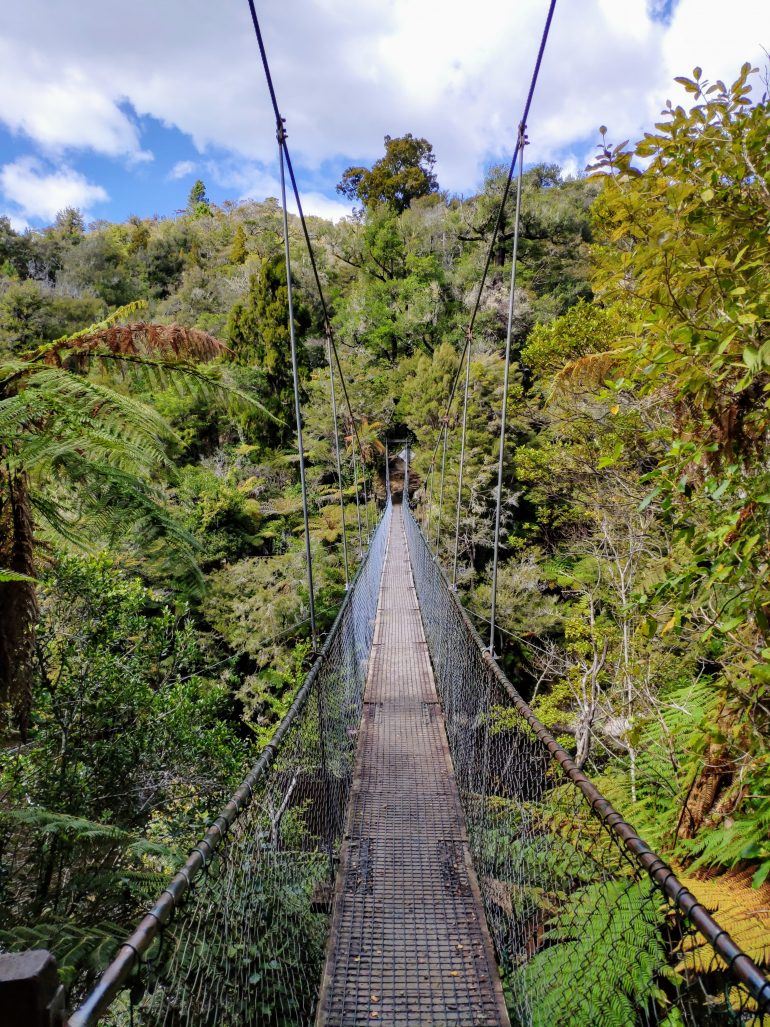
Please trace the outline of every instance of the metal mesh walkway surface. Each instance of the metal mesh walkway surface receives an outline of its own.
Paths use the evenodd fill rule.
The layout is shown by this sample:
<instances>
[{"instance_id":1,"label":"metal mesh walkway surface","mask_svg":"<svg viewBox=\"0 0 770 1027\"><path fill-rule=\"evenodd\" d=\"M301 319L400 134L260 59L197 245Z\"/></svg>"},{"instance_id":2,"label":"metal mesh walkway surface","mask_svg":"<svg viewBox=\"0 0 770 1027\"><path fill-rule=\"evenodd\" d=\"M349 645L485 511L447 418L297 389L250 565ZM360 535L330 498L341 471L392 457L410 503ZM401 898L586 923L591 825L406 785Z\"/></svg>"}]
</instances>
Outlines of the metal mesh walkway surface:
<instances>
[{"instance_id":1,"label":"metal mesh walkway surface","mask_svg":"<svg viewBox=\"0 0 770 1027\"><path fill-rule=\"evenodd\" d=\"M509 1025L501 985L467 843L466 831L412 576L400 505L393 510L356 756L353 787L336 888L336 900L317 1018L318 1027L349 1027L377 1022L398 1027L457 1025Z\"/></svg>"}]
</instances>

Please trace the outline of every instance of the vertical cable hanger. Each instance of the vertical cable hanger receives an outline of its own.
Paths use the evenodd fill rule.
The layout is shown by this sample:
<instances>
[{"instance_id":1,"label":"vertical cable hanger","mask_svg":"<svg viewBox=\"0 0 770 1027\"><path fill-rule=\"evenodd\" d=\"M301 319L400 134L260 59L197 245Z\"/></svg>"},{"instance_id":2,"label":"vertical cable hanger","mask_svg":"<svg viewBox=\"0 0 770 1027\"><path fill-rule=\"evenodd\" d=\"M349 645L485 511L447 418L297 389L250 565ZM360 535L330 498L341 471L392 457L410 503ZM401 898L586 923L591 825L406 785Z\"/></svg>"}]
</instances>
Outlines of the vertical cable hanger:
<instances>
[{"instance_id":1,"label":"vertical cable hanger","mask_svg":"<svg viewBox=\"0 0 770 1027\"><path fill-rule=\"evenodd\" d=\"M440 483L439 496L439 505L437 521L436 542L435 547L437 559L440 557L440 544L442 528L443 505L447 450L449 423L449 416L448 412L444 419L443 436L443 442Z\"/></svg>"},{"instance_id":2,"label":"vertical cable hanger","mask_svg":"<svg viewBox=\"0 0 770 1027\"><path fill-rule=\"evenodd\" d=\"M300 398L295 325L294 320L292 276L285 175L287 158L285 119L281 116L256 11L253 0L248 1L275 118L279 160L285 260L286 265L290 339L298 454L299 458L305 540L311 633L314 649L316 645L316 630L315 601L309 526Z\"/></svg>"},{"instance_id":3,"label":"vertical cable hanger","mask_svg":"<svg viewBox=\"0 0 770 1027\"><path fill-rule=\"evenodd\" d=\"M525 131L556 7L556 0L549 0L548 9L524 106L515 145L480 279L466 333L466 338L457 368L450 387L445 416L449 414L464 362L467 357L466 372L466 393L464 399L463 426L463 441L460 454L461 464L458 485L458 497L455 522L455 549L453 565L453 584L456 584L462 487L464 468L467 413L467 389L470 371L470 354L475 323L479 312L482 298L515 172L520 159L519 176L523 175L523 149L526 141ZM501 489L499 484L496 520L492 607L490 619L490 653L493 649L496 597ZM435 472L437 454L443 438L439 433L429 466L429 475ZM509 369L510 329L509 325L505 378L506 402ZM498 479L501 480L501 463L503 456L505 427L503 421L502 441L498 464ZM517 219L516 230L518 234L518 212L519 204L517 199ZM513 275L517 263L514 258ZM506 412L504 403L503 419Z\"/></svg>"},{"instance_id":4,"label":"vertical cable hanger","mask_svg":"<svg viewBox=\"0 0 770 1027\"><path fill-rule=\"evenodd\" d=\"M358 478L355 463L355 447L357 443L362 465L362 473L365 473L365 457L336 343L329 309L323 289L313 246L308 229L301 198L284 130L283 135L282 152L297 207L298 214L314 279L322 309L325 329L339 377L339 381L350 421L354 466L354 478ZM254 0L247 0L273 109L277 125L284 126L285 121L280 114L276 96ZM357 510L357 517L359 521L359 554L362 555L362 546L359 503L359 488L356 480L355 486ZM364 490L366 493L366 484L364 480Z\"/></svg>"},{"instance_id":5,"label":"vertical cable hanger","mask_svg":"<svg viewBox=\"0 0 770 1027\"><path fill-rule=\"evenodd\" d=\"M501 408L501 422L499 444L493 561L491 592L489 651L494 656L494 644L501 516L502 498L502 489L505 449L512 335L515 306L515 294L523 169L523 154L526 141L525 126L522 122L519 131L519 166L517 180L512 263L506 341L503 392Z\"/></svg>"},{"instance_id":6,"label":"vertical cable hanger","mask_svg":"<svg viewBox=\"0 0 770 1027\"><path fill-rule=\"evenodd\" d=\"M353 470L356 510L359 559L363 557L363 543L362 526L359 497L359 486L355 444L351 442L351 451Z\"/></svg>"},{"instance_id":7,"label":"vertical cable hanger","mask_svg":"<svg viewBox=\"0 0 770 1027\"><path fill-rule=\"evenodd\" d=\"M462 501L467 425L467 416L469 392L472 345L471 333L469 328L467 335L466 346L466 370L463 402L461 436L461 444L459 465L458 486L455 517L455 532L452 575L451 580L451 588L456 590L458 562L460 520Z\"/></svg>"},{"instance_id":8,"label":"vertical cable hanger","mask_svg":"<svg viewBox=\"0 0 770 1027\"><path fill-rule=\"evenodd\" d=\"M346 592L349 587L349 567L345 512L339 438L334 369L330 335L327 330L327 355L329 364L333 428L335 455L339 492L339 503L341 515L341 522L345 584Z\"/></svg>"},{"instance_id":9,"label":"vertical cable hanger","mask_svg":"<svg viewBox=\"0 0 770 1027\"><path fill-rule=\"evenodd\" d=\"M313 648L316 649L316 625L314 588L309 525L306 474L302 430L302 422L294 313L291 260L285 180L284 145L286 135L284 121L281 117L277 124L277 136L279 155L281 197L283 212L283 228L289 314L289 328L297 440L297 446L299 461L308 585L310 622Z\"/></svg>"},{"instance_id":10,"label":"vertical cable hanger","mask_svg":"<svg viewBox=\"0 0 770 1027\"><path fill-rule=\"evenodd\" d=\"M428 471L425 483L423 487L423 495L427 494L427 502L424 500L422 515L422 528L426 538L430 538L430 525L432 509L434 476L432 465Z\"/></svg>"}]
</instances>

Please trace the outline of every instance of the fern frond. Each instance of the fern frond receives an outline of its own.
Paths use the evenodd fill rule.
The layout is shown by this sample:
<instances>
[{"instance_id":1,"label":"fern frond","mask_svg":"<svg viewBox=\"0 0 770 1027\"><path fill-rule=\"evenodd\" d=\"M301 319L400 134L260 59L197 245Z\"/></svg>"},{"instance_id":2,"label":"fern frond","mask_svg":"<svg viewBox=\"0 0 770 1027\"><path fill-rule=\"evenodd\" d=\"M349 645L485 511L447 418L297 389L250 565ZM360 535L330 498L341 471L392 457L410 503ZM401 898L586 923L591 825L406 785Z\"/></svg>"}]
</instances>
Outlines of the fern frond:
<instances>
[{"instance_id":1,"label":"fern frond","mask_svg":"<svg viewBox=\"0 0 770 1027\"><path fill-rule=\"evenodd\" d=\"M39 832L44 835L52 834L67 838L73 841L80 841L117 843L124 847L125 851L138 855L153 854L168 858L175 853L167 845L152 842L124 829L108 823L95 821L39 807L28 807L3 811L2 817L16 824L20 824Z\"/></svg>"},{"instance_id":2,"label":"fern frond","mask_svg":"<svg viewBox=\"0 0 770 1027\"><path fill-rule=\"evenodd\" d=\"M684 877L682 881L714 916L723 928L729 932L738 946L760 965L770 965L770 883L758 888L752 887L753 868L707 877L698 876ZM706 973L717 967L722 968L726 965L700 935L687 935L681 946L682 959L677 969Z\"/></svg>"},{"instance_id":3,"label":"fern frond","mask_svg":"<svg viewBox=\"0 0 770 1027\"><path fill-rule=\"evenodd\" d=\"M561 383L570 383L593 387L602 384L624 361L630 351L626 348L621 348L585 354L567 363L556 375L554 379L554 389Z\"/></svg>"}]
</instances>

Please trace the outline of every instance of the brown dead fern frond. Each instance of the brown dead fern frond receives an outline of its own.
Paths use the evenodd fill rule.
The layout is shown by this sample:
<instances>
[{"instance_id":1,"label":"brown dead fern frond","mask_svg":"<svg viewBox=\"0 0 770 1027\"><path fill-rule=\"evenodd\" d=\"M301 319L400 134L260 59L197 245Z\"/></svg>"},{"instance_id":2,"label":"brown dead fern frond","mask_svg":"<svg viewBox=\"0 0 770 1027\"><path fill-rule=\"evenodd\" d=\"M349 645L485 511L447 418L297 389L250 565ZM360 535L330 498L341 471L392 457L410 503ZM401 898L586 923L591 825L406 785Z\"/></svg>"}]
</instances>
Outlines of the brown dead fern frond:
<instances>
[{"instance_id":1,"label":"brown dead fern frond","mask_svg":"<svg viewBox=\"0 0 770 1027\"><path fill-rule=\"evenodd\" d=\"M620 365L624 355L622 350L611 350L602 352L585 354L567 363L554 378L554 386L566 383L584 386L597 386L603 384Z\"/></svg>"},{"instance_id":2,"label":"brown dead fern frond","mask_svg":"<svg viewBox=\"0 0 770 1027\"><path fill-rule=\"evenodd\" d=\"M752 887L752 878L755 866L747 869L733 870L719 876L703 875L681 878L682 882L713 915L723 928L728 931L738 946L760 965L765 966L770 963L770 882L758 888ZM694 971L701 974L724 964L700 935L687 935L681 945L681 961L677 969L681 971Z\"/></svg>"},{"instance_id":3,"label":"brown dead fern frond","mask_svg":"<svg viewBox=\"0 0 770 1027\"><path fill-rule=\"evenodd\" d=\"M208 333L199 329L182 326L174 323L167 325L142 322L123 325L111 325L74 338L61 340L46 350L44 357L45 363L58 365L65 361L74 360L78 365L99 354L109 354L117 357L134 358L159 358L174 361L210 362L230 352L224 344Z\"/></svg>"}]
</instances>

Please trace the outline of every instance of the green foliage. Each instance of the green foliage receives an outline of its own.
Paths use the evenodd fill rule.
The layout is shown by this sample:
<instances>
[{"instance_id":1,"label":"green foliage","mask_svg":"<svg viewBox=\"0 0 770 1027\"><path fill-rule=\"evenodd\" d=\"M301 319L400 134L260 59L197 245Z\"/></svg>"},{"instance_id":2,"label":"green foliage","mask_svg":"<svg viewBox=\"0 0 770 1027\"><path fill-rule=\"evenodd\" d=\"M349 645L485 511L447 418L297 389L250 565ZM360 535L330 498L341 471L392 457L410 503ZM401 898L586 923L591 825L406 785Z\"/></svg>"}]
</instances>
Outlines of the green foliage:
<instances>
[{"instance_id":1,"label":"green foliage","mask_svg":"<svg viewBox=\"0 0 770 1027\"><path fill-rule=\"evenodd\" d=\"M565 366L591 354L606 353L615 350L628 336L628 322L631 315L627 307L617 305L607 308L581 301L560 317L549 322L536 325L530 334L520 356L521 362L536 377L547 380L564 370Z\"/></svg>"},{"instance_id":2,"label":"green foliage","mask_svg":"<svg viewBox=\"0 0 770 1027\"><path fill-rule=\"evenodd\" d=\"M285 262L281 255L275 254L261 261L258 271L251 276L246 301L233 306L228 319L227 337L239 361L255 367L265 375L265 388L260 398L270 411L279 416L292 407L292 374L290 348L288 292ZM296 297L294 307L296 335L300 340L309 325L308 313ZM303 347L298 342L298 361L303 367L307 367L307 358Z\"/></svg>"},{"instance_id":3,"label":"green foliage","mask_svg":"<svg viewBox=\"0 0 770 1027\"><path fill-rule=\"evenodd\" d=\"M34 862L21 889L22 872L0 880L0 903L13 929L41 914L36 942L51 938L71 974L96 965L248 756L242 736L265 742L286 710L308 664L308 603L294 440L287 287L280 212L275 201L213 206L197 182L186 210L174 217L84 228L75 212L65 212L50 229L19 234L0 218L0 432L10 496L29 499L32 548L0 551L0 589L43 587L28 746L3 757L3 784L18 810L8 822ZM685 79L695 108L674 107L635 150L601 144L599 177L566 179L550 164L529 168L524 177L512 382L504 469L498 613L508 671L603 791L661 852L688 872L749 873L760 886L768 873L768 471L768 103L749 103L750 70L732 88ZM451 409L442 510L438 475L427 476L507 171L493 167L476 197L438 196L431 145L410 135L386 141L386 155L371 168L348 168L339 190L363 209L351 220L310 222L367 466L382 497L383 440L413 436L413 483L446 562L453 558L462 386ZM493 798L485 860L507 903L493 913L506 925L535 906L542 938L509 983L542 995L535 1023L627 1023L665 1006L677 986L669 925L641 883L597 880L595 823L565 824L560 792L548 779L546 800L518 808L505 787ZM474 614L487 613L513 214L512 197L505 208L473 339L459 545L459 585ZM312 334L323 322L297 222L289 217L314 554L320 624L329 623L343 592L334 430L340 430L351 564L357 553L350 453L353 426L338 389L339 423L333 426L324 346ZM201 366L194 355L116 349L100 325L96 343L53 344L127 300L142 300L170 340L197 327L225 337L234 365ZM319 954L324 924L309 908L309 887L323 871L308 865L286 891L264 881L264 946L227 957L248 960L269 1006L280 1005L292 954L273 958L275 909L294 903ZM283 842L301 847L306 829L301 806L287 812ZM566 1021L552 1007L563 993L543 982L572 980L581 974ZM516 863L549 886L516 890L504 873ZM502 745L517 724L499 709L492 728ZM190 582L182 557L198 561L198 583ZM74 546L111 555L72 559Z\"/></svg>"},{"instance_id":4,"label":"green foliage","mask_svg":"<svg viewBox=\"0 0 770 1027\"><path fill-rule=\"evenodd\" d=\"M768 570L767 471L764 451L769 427L766 360L770 302L766 271L770 258L765 224L768 210L768 102L750 103L752 67L745 65L733 86L706 83L699 68L679 82L696 102L690 110L668 103L662 120L633 151L603 145L597 167L609 174L595 215L603 230L597 281L603 295L612 298L631 293L639 310L637 360L630 362L623 388L635 388L642 397L675 396L674 420L654 433L661 454L646 476L646 504L654 504L678 544L681 558L670 567L657 592L671 614L666 626L684 639L697 632L710 647L715 666L711 715L701 723L697 750L704 766L695 771L680 833L705 855L703 862L733 864L739 851L764 860L767 854L751 824L763 821L765 812L750 797L765 787L768 725ZM708 766L721 767L715 795L703 806L702 796L709 795ZM634 155L650 161L643 175L634 170ZM727 821L728 813L741 822L734 832Z\"/></svg>"},{"instance_id":5,"label":"green foliage","mask_svg":"<svg viewBox=\"0 0 770 1027\"><path fill-rule=\"evenodd\" d=\"M238 223L236 227L229 255L230 262L234 264L243 264L246 260L248 253L246 241L246 234L242 224Z\"/></svg>"},{"instance_id":6,"label":"green foliage","mask_svg":"<svg viewBox=\"0 0 770 1027\"><path fill-rule=\"evenodd\" d=\"M546 944L510 982L514 993L519 989L536 997L531 1022L539 1027L558 1023L564 1027L591 1027L598 1023L619 1027L635 1023L653 1001L664 998L657 981L667 966L658 894L652 882L621 880L587 886L572 893L545 927Z\"/></svg>"},{"instance_id":7,"label":"green foliage","mask_svg":"<svg viewBox=\"0 0 770 1027\"><path fill-rule=\"evenodd\" d=\"M35 745L20 763L5 763L25 794L40 807L135 828L164 796L161 790L148 782L162 780L161 759L181 778L198 775L200 766L209 766L222 781L239 768L243 753L222 719L227 692L223 684L194 673L202 658L201 644L189 619L181 618L136 579L122 575L104 558L62 558L43 582L41 596L42 620L39 631L39 658L43 672L35 694Z\"/></svg>"},{"instance_id":8,"label":"green foliage","mask_svg":"<svg viewBox=\"0 0 770 1027\"><path fill-rule=\"evenodd\" d=\"M193 217L199 217L204 216L210 213L210 208L205 186L202 180L198 179L192 186L188 195L187 208L190 213Z\"/></svg>"},{"instance_id":9,"label":"green foliage","mask_svg":"<svg viewBox=\"0 0 770 1027\"><path fill-rule=\"evenodd\" d=\"M229 694L221 661L212 660L188 615L178 615L160 596L117 568L105 557L90 559L62 557L42 579L33 716L34 745L4 752L0 760L0 783L5 799L3 828L7 841L0 891L4 944L52 948L69 983L84 971L101 969L128 925L159 889L175 863L241 773L248 756L247 746L238 739L229 709ZM219 663L219 675L207 676L207 662Z\"/></svg>"},{"instance_id":10,"label":"green foliage","mask_svg":"<svg viewBox=\"0 0 770 1027\"><path fill-rule=\"evenodd\" d=\"M341 306L336 319L340 338L354 346L364 346L378 359L395 363L402 357L418 351L433 352L446 335L454 308L444 268L436 254L410 251L409 241L405 236L402 221L391 209L384 207L369 211L362 225L358 226L346 259L360 268L361 273Z\"/></svg>"},{"instance_id":11,"label":"green foliage","mask_svg":"<svg viewBox=\"0 0 770 1027\"><path fill-rule=\"evenodd\" d=\"M0 354L3 350L18 352L42 341L50 341L69 334L85 322L89 323L99 318L104 310L103 304L95 297L86 296L79 299L53 295L38 283L28 279L10 284L0 297Z\"/></svg>"},{"instance_id":12,"label":"green foliage","mask_svg":"<svg viewBox=\"0 0 770 1027\"><path fill-rule=\"evenodd\" d=\"M765 366L770 368L770 349L765 345L770 299L765 271L770 259L770 244L762 227L770 203L766 185L769 175L767 103L750 104L752 68L747 63L732 88L707 83L696 68L694 80L680 80L698 103L689 111L669 104L655 133L646 133L635 154L651 162L644 175L630 175L632 153L603 151L596 167L611 172L594 214L607 242L598 280L603 292L613 296L630 291L644 311L645 359L651 362L642 372L653 389L662 381L675 382L681 397L693 400L696 425L726 453L745 449L763 428Z\"/></svg>"},{"instance_id":13,"label":"green foliage","mask_svg":"<svg viewBox=\"0 0 770 1027\"><path fill-rule=\"evenodd\" d=\"M259 542L258 531L262 517L259 504L248 496L247 492L236 484L231 475L230 480L201 465L189 465L180 471L175 491L177 500L182 510L181 521L197 541L201 551L200 559L204 566L238 558L253 549Z\"/></svg>"},{"instance_id":14,"label":"green foliage","mask_svg":"<svg viewBox=\"0 0 770 1027\"><path fill-rule=\"evenodd\" d=\"M413 200L437 191L438 185L434 170L436 160L432 146L426 139L414 137L410 132L403 136L394 138L388 135L384 137L385 153L370 169L360 166L348 167L336 189L351 201L359 200L366 208L380 203L385 203L399 214L409 207Z\"/></svg>"}]
</instances>

